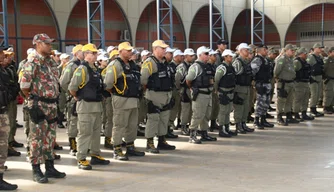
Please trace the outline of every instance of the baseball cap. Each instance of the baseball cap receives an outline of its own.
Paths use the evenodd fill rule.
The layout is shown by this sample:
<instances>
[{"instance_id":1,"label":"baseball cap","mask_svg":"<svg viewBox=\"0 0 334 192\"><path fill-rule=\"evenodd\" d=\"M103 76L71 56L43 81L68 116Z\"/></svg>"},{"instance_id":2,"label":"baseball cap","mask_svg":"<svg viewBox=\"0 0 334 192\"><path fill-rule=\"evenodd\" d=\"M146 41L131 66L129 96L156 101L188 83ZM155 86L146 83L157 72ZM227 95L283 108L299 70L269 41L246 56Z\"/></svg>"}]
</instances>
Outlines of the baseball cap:
<instances>
[{"instance_id":1,"label":"baseball cap","mask_svg":"<svg viewBox=\"0 0 334 192\"><path fill-rule=\"evenodd\" d=\"M145 56L151 53L147 50L143 50L141 53L141 57Z\"/></svg>"},{"instance_id":2,"label":"baseball cap","mask_svg":"<svg viewBox=\"0 0 334 192\"><path fill-rule=\"evenodd\" d=\"M333 52L334 51L334 47L330 47L328 50L328 52Z\"/></svg>"},{"instance_id":3,"label":"baseball cap","mask_svg":"<svg viewBox=\"0 0 334 192\"><path fill-rule=\"evenodd\" d=\"M100 60L105 61L109 59L104 55L99 55L97 58L98 62Z\"/></svg>"},{"instance_id":4,"label":"baseball cap","mask_svg":"<svg viewBox=\"0 0 334 192\"><path fill-rule=\"evenodd\" d=\"M98 52L98 51L95 45L91 43L87 44L82 47L82 51L85 52L85 51Z\"/></svg>"},{"instance_id":5,"label":"baseball cap","mask_svg":"<svg viewBox=\"0 0 334 192\"><path fill-rule=\"evenodd\" d=\"M72 54L78 53L77 52L82 50L83 46L84 45L78 44L76 46L72 48Z\"/></svg>"},{"instance_id":6,"label":"baseball cap","mask_svg":"<svg viewBox=\"0 0 334 192\"><path fill-rule=\"evenodd\" d=\"M211 49L205 46L202 46L198 48L197 51L197 56L198 56L203 53L209 53Z\"/></svg>"},{"instance_id":7,"label":"baseball cap","mask_svg":"<svg viewBox=\"0 0 334 192\"><path fill-rule=\"evenodd\" d=\"M308 50L306 48L302 47L300 47L296 52L297 55L304 53L307 54L308 52Z\"/></svg>"},{"instance_id":8,"label":"baseball cap","mask_svg":"<svg viewBox=\"0 0 334 192\"><path fill-rule=\"evenodd\" d=\"M225 49L223 53L222 52L222 57L229 56L227 55L234 57L235 57L235 54L229 49Z\"/></svg>"},{"instance_id":9,"label":"baseball cap","mask_svg":"<svg viewBox=\"0 0 334 192\"><path fill-rule=\"evenodd\" d=\"M284 50L290 50L288 49L295 50L296 50L296 47L291 44L287 44L284 48L286 49Z\"/></svg>"},{"instance_id":10,"label":"baseball cap","mask_svg":"<svg viewBox=\"0 0 334 192\"><path fill-rule=\"evenodd\" d=\"M27 51L27 55L28 55L35 51L35 49L33 48L29 48Z\"/></svg>"},{"instance_id":11,"label":"baseball cap","mask_svg":"<svg viewBox=\"0 0 334 192\"><path fill-rule=\"evenodd\" d=\"M173 56L174 57L179 56L179 55L183 56L185 54L180 50L178 49L174 51Z\"/></svg>"},{"instance_id":12,"label":"baseball cap","mask_svg":"<svg viewBox=\"0 0 334 192\"><path fill-rule=\"evenodd\" d=\"M248 49L252 48L245 43L241 43L240 45L239 43L237 50L240 51L242 49Z\"/></svg>"},{"instance_id":13,"label":"baseball cap","mask_svg":"<svg viewBox=\"0 0 334 192\"><path fill-rule=\"evenodd\" d=\"M211 49L209 53L209 55L213 55L218 54L218 52Z\"/></svg>"},{"instance_id":14,"label":"baseball cap","mask_svg":"<svg viewBox=\"0 0 334 192\"><path fill-rule=\"evenodd\" d=\"M174 53L173 52L177 50L175 49L173 49L169 47L167 47L166 52Z\"/></svg>"},{"instance_id":15,"label":"baseball cap","mask_svg":"<svg viewBox=\"0 0 334 192\"><path fill-rule=\"evenodd\" d=\"M2 51L8 49L8 47L0 46L0 51Z\"/></svg>"},{"instance_id":16,"label":"baseball cap","mask_svg":"<svg viewBox=\"0 0 334 192\"><path fill-rule=\"evenodd\" d=\"M268 49L268 47L266 45L262 44L256 47L259 48L263 48Z\"/></svg>"},{"instance_id":17,"label":"baseball cap","mask_svg":"<svg viewBox=\"0 0 334 192\"><path fill-rule=\"evenodd\" d=\"M166 48L170 46L168 45L162 40L157 40L152 43L152 47L157 47Z\"/></svg>"},{"instance_id":18,"label":"baseball cap","mask_svg":"<svg viewBox=\"0 0 334 192\"><path fill-rule=\"evenodd\" d=\"M62 53L57 50L53 50L54 55L61 55Z\"/></svg>"},{"instance_id":19,"label":"baseball cap","mask_svg":"<svg viewBox=\"0 0 334 192\"><path fill-rule=\"evenodd\" d=\"M43 33L39 34L36 34L34 37L32 42L34 46L37 42L41 42L48 43L55 42L55 39L51 39L47 34Z\"/></svg>"},{"instance_id":20,"label":"baseball cap","mask_svg":"<svg viewBox=\"0 0 334 192\"><path fill-rule=\"evenodd\" d=\"M118 55L118 51L119 50L116 49L112 50L109 56L109 58L111 58L115 56L116 55Z\"/></svg>"},{"instance_id":21,"label":"baseball cap","mask_svg":"<svg viewBox=\"0 0 334 192\"><path fill-rule=\"evenodd\" d=\"M129 42L123 42L119 44L118 47L118 51L124 50L128 50L128 51L133 49L133 48Z\"/></svg>"},{"instance_id":22,"label":"baseball cap","mask_svg":"<svg viewBox=\"0 0 334 192\"><path fill-rule=\"evenodd\" d=\"M60 57L61 61L63 59L69 58L71 56L65 53L61 54Z\"/></svg>"},{"instance_id":23,"label":"baseball cap","mask_svg":"<svg viewBox=\"0 0 334 192\"><path fill-rule=\"evenodd\" d=\"M107 49L108 54L109 53L115 49L117 48L114 46L109 46Z\"/></svg>"},{"instance_id":24,"label":"baseball cap","mask_svg":"<svg viewBox=\"0 0 334 192\"><path fill-rule=\"evenodd\" d=\"M315 43L313 46L313 48L324 48L324 46L323 46L319 43Z\"/></svg>"},{"instance_id":25,"label":"baseball cap","mask_svg":"<svg viewBox=\"0 0 334 192\"><path fill-rule=\"evenodd\" d=\"M217 45L223 44L228 45L229 43L227 40L221 39L217 41Z\"/></svg>"},{"instance_id":26,"label":"baseball cap","mask_svg":"<svg viewBox=\"0 0 334 192\"><path fill-rule=\"evenodd\" d=\"M195 53L193 49L191 48L187 48L186 50L185 48L184 55L192 55L190 56L195 55Z\"/></svg>"}]
</instances>

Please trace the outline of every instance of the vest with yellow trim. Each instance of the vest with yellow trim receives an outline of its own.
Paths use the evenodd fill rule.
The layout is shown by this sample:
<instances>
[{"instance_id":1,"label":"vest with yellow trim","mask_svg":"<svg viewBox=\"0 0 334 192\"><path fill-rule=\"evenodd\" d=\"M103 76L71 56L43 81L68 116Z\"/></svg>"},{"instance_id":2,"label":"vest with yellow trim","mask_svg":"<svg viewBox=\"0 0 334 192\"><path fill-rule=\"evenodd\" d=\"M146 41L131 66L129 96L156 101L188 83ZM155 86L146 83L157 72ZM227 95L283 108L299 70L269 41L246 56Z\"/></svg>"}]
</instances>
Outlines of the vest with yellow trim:
<instances>
[{"instance_id":1,"label":"vest with yellow trim","mask_svg":"<svg viewBox=\"0 0 334 192\"><path fill-rule=\"evenodd\" d=\"M106 98L111 97L111 96L110 92L106 91L107 90L103 90L102 93L103 97ZM98 69L99 73L100 73L101 77L105 76L107 68L103 68L105 69Z\"/></svg>"},{"instance_id":2,"label":"vest with yellow trim","mask_svg":"<svg viewBox=\"0 0 334 192\"><path fill-rule=\"evenodd\" d=\"M167 62L162 63L157 60L154 56L150 56L150 57L156 64L158 69L157 72L151 74L151 75L148 80L147 88L150 90L152 90L158 92L164 92L171 91L173 86L173 81L172 79L170 70Z\"/></svg>"},{"instance_id":3,"label":"vest with yellow trim","mask_svg":"<svg viewBox=\"0 0 334 192\"><path fill-rule=\"evenodd\" d=\"M85 85L77 91L77 95L79 100L83 100L87 102L98 102L102 101L102 96L103 86L101 77L99 72L97 70L96 72L94 71L93 70L86 61L84 61L80 64L86 67L88 72L89 78L89 80L86 85Z\"/></svg>"},{"instance_id":4,"label":"vest with yellow trim","mask_svg":"<svg viewBox=\"0 0 334 192\"><path fill-rule=\"evenodd\" d=\"M139 68L134 61L129 61L129 65L127 66L121 58L116 58L120 63L122 67L123 71L122 76L117 79L117 83L116 81L112 89L112 93L119 96L124 97L128 97L139 98L140 96L141 89L140 80L140 73ZM118 90L116 90L116 86L117 88ZM124 91L120 91L120 90L122 90Z\"/></svg>"}]
</instances>

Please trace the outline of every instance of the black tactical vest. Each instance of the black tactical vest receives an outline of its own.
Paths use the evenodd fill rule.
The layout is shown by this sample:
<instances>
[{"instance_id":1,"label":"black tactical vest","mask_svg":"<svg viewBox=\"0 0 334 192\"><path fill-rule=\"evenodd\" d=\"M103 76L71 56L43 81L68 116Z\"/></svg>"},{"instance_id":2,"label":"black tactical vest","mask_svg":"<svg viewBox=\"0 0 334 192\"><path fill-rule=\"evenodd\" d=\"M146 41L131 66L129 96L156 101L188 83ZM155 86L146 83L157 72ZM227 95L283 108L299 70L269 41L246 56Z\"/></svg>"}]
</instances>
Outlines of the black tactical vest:
<instances>
[{"instance_id":1,"label":"black tactical vest","mask_svg":"<svg viewBox=\"0 0 334 192\"><path fill-rule=\"evenodd\" d=\"M210 81L212 78L212 68L210 64L205 64L201 62L197 61L195 63L199 64L201 66L202 72L199 76L197 76L195 80L192 81L192 87L197 88L208 88L212 86L210 83Z\"/></svg>"},{"instance_id":2,"label":"black tactical vest","mask_svg":"<svg viewBox=\"0 0 334 192\"><path fill-rule=\"evenodd\" d=\"M311 65L311 75L314 76L322 75L323 73L324 65L323 61L320 56L316 56L315 54L312 54L316 60L316 65L315 63L312 67Z\"/></svg>"},{"instance_id":3,"label":"black tactical vest","mask_svg":"<svg viewBox=\"0 0 334 192\"><path fill-rule=\"evenodd\" d=\"M219 83L219 87L224 88L234 88L236 83L234 82L236 81L235 76L235 70L233 66L229 65L228 65L225 63L221 64L224 65L226 69L226 72L224 76L220 79Z\"/></svg>"},{"instance_id":4,"label":"black tactical vest","mask_svg":"<svg viewBox=\"0 0 334 192\"><path fill-rule=\"evenodd\" d=\"M237 75L236 76L236 84L242 86L249 86L251 85L252 77L252 69L250 65L251 64L248 64L243 61L239 58L237 58L238 61L242 63L243 71L241 74Z\"/></svg>"},{"instance_id":5,"label":"black tactical vest","mask_svg":"<svg viewBox=\"0 0 334 192\"><path fill-rule=\"evenodd\" d=\"M6 68L6 70L8 73L10 77L10 80L8 90L9 91L11 96L12 96L12 101L17 99L16 98L19 94L20 88L18 82L18 76L16 67L12 64L10 65Z\"/></svg>"},{"instance_id":6,"label":"black tactical vest","mask_svg":"<svg viewBox=\"0 0 334 192\"><path fill-rule=\"evenodd\" d=\"M168 64L168 65L171 75L171 76L173 83L173 87L175 87L175 79L176 69L176 65L173 61Z\"/></svg>"},{"instance_id":7,"label":"black tactical vest","mask_svg":"<svg viewBox=\"0 0 334 192\"><path fill-rule=\"evenodd\" d=\"M151 90L159 92L167 92L172 90L173 84L173 83L170 70L169 69L168 64L167 62L161 63L153 56L150 56L150 58L152 58L156 64L158 69L158 71L154 73L149 77L147 87L150 91Z\"/></svg>"},{"instance_id":8,"label":"black tactical vest","mask_svg":"<svg viewBox=\"0 0 334 192\"><path fill-rule=\"evenodd\" d=\"M258 55L254 57L256 58L260 58L262 63L259 70L256 74L255 77L255 81L257 82L266 83L270 83L270 82L272 78L272 66L267 62L266 64L266 60L262 57Z\"/></svg>"},{"instance_id":9,"label":"black tactical vest","mask_svg":"<svg viewBox=\"0 0 334 192\"><path fill-rule=\"evenodd\" d=\"M189 65L184 62L179 65L185 66L186 70L185 76L184 76L182 80L181 78L181 83L180 83L182 87L186 87L187 89L188 85L187 86L186 82L185 78L186 80L186 76L188 72L190 65Z\"/></svg>"},{"instance_id":10,"label":"black tactical vest","mask_svg":"<svg viewBox=\"0 0 334 192\"><path fill-rule=\"evenodd\" d=\"M113 86L113 89L112 90L113 94L123 97L130 97L139 98L140 94L141 87L140 82L140 74L139 67L133 61L129 61L129 66L127 66L121 58L115 58L121 63L123 71L126 77L127 88L125 90L123 94L119 94ZM124 88L124 77L122 76L117 79L116 87L120 90L123 90Z\"/></svg>"},{"instance_id":11,"label":"black tactical vest","mask_svg":"<svg viewBox=\"0 0 334 192\"><path fill-rule=\"evenodd\" d=\"M10 77L8 73L5 69L0 66L0 114L4 114L7 110L8 104L11 98L10 99L9 91Z\"/></svg>"},{"instance_id":12,"label":"black tactical vest","mask_svg":"<svg viewBox=\"0 0 334 192\"><path fill-rule=\"evenodd\" d=\"M311 68L310 64L307 63L306 60L303 60L299 57L297 57L296 60L297 60L302 64L302 68L298 71L296 71L296 81L299 82L309 82L310 80L310 76Z\"/></svg>"},{"instance_id":13,"label":"black tactical vest","mask_svg":"<svg viewBox=\"0 0 334 192\"><path fill-rule=\"evenodd\" d=\"M87 102L98 102L102 101L102 96L103 86L101 77L99 72L94 72L86 61L84 61L80 64L83 65L87 68L87 69L89 77L89 80L86 85L82 88L78 90L77 95L79 100L83 100Z\"/></svg>"}]
</instances>

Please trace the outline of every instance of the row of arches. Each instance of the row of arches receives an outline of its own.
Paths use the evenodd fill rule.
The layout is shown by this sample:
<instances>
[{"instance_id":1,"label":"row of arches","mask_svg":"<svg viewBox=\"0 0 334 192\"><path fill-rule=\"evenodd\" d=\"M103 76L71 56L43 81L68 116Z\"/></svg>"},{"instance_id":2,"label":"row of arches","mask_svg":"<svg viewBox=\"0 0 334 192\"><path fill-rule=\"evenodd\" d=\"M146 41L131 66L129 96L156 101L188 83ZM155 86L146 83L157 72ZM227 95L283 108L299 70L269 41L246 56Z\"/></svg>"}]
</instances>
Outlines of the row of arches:
<instances>
[{"instance_id":1,"label":"row of arches","mask_svg":"<svg viewBox=\"0 0 334 192\"><path fill-rule=\"evenodd\" d=\"M16 8L17 12L16 23L11 15L14 15L14 5L13 1L8 1L9 27L10 44L24 51L31 46L31 37L37 33L44 32L53 37L57 37L60 42L64 42L67 45L79 43L87 43L87 17L86 0L78 0L72 10L67 22L65 37L60 37L58 23L61 18L55 18L54 13L46 0L31 0L27 1L17 1ZM284 43L293 43L305 46L315 41L324 41L332 42L331 35L334 42L334 33L331 28L334 21L334 4L328 3L323 4L317 4L307 8L297 15L291 24L285 36ZM186 40L188 39L189 46L195 49L202 45L209 46L209 5L205 5L198 10L193 19L188 38L186 35L182 18L175 8L173 12L174 46L184 50L187 46ZM115 45L122 41L121 37L124 31L131 31L128 19L124 11L117 1L105 1L104 11L105 15L105 27L106 45ZM148 49L157 36L156 29L156 2L152 1L145 8L140 16L136 31L135 36L130 36L130 41L135 42L136 46ZM245 9L239 14L235 20L231 34L225 30L225 38L231 41L230 46L233 50L240 42L250 42L250 9ZM265 16L265 41L267 45L280 47L281 41L279 33L275 25L271 19ZM213 42L219 40L214 36ZM324 31L320 35L319 31ZM169 22L168 19L164 22ZM24 55L21 50L22 56Z\"/></svg>"}]
</instances>

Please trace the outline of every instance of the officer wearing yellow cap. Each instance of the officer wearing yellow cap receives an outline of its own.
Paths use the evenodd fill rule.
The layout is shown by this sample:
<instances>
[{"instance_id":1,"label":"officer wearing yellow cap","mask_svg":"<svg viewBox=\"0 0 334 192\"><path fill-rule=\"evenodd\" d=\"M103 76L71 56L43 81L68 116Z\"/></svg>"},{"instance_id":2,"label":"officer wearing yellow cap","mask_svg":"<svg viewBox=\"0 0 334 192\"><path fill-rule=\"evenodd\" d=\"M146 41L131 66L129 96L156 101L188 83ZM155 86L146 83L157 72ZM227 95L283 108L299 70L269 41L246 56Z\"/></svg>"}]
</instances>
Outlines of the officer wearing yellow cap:
<instances>
[{"instance_id":1,"label":"officer wearing yellow cap","mask_svg":"<svg viewBox=\"0 0 334 192\"><path fill-rule=\"evenodd\" d=\"M134 141L136 140L137 133L138 107L141 90L140 81L140 72L138 67L134 61L129 59L133 56L133 48L129 42L124 42L118 45L119 55L107 68L107 72L104 81L107 90L113 95L112 101L114 117L113 118L114 125L112 131L112 139L114 146L114 159L121 160L128 160L128 156L145 156L144 152L137 151L134 145ZM123 134L126 145L126 154L124 154L121 147Z\"/></svg>"},{"instance_id":2,"label":"officer wearing yellow cap","mask_svg":"<svg viewBox=\"0 0 334 192\"><path fill-rule=\"evenodd\" d=\"M70 146L70 154L75 156L75 155L77 151L76 142L76 138L78 133L77 124L77 115L73 113L75 108L75 104L76 102L72 95L68 92L66 94L67 101L66 106L66 113L68 134ZM77 69L81 62L84 58L82 50L83 45L79 44L72 48L73 59L68 63L68 64L63 71L59 81L61 86L63 90L68 90L68 87L73 76L74 71Z\"/></svg>"},{"instance_id":3,"label":"officer wearing yellow cap","mask_svg":"<svg viewBox=\"0 0 334 192\"><path fill-rule=\"evenodd\" d=\"M85 44L82 48L84 59L74 73L70 83L68 89L76 101L76 110L78 117L78 138L77 142L78 146L77 149L78 151L76 155L77 157L79 169L87 170L91 170L93 165L106 165L111 162L100 156L100 131L102 123L101 114L102 116L102 96L103 86L100 75L94 65L97 59L97 50L95 44ZM91 157L90 163L86 160L88 149L90 149Z\"/></svg>"},{"instance_id":4,"label":"officer wearing yellow cap","mask_svg":"<svg viewBox=\"0 0 334 192\"><path fill-rule=\"evenodd\" d=\"M109 55L110 62L111 61L113 61L119 54L117 49L112 51L111 52Z\"/></svg>"},{"instance_id":5,"label":"officer wearing yellow cap","mask_svg":"<svg viewBox=\"0 0 334 192\"><path fill-rule=\"evenodd\" d=\"M169 69L168 64L164 58L168 45L164 41L160 40L155 40L152 45L153 51L153 55L146 59L142 66L141 73L141 83L146 89L145 97L148 101L148 117L146 125L145 134L146 139L147 137L147 151L151 153L159 153L159 149L162 150L174 150L176 146L171 146L166 142L165 137L167 133L170 111L173 105L171 102L172 94L173 81ZM158 149L154 146L153 137L159 136Z\"/></svg>"}]
</instances>

